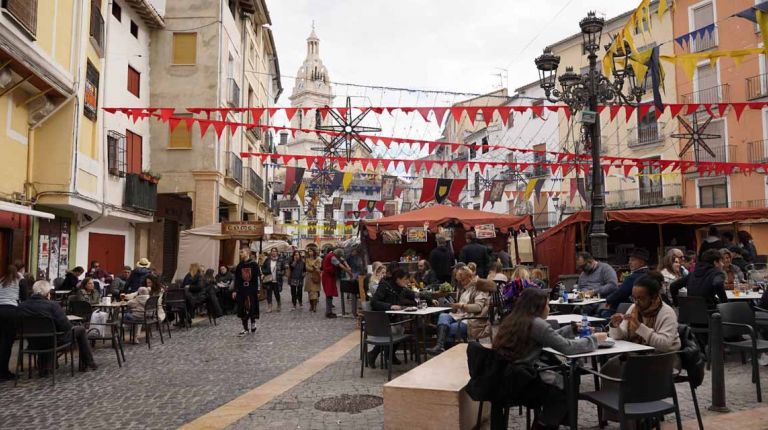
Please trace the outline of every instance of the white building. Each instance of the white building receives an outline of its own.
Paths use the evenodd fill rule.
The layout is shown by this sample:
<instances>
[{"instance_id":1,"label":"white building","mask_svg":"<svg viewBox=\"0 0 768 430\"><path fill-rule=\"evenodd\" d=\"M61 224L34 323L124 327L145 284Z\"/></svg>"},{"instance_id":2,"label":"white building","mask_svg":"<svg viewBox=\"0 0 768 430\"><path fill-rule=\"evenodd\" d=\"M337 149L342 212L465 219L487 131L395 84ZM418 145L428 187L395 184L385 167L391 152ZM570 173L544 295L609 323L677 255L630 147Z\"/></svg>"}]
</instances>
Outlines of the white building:
<instances>
[{"instance_id":1,"label":"white building","mask_svg":"<svg viewBox=\"0 0 768 430\"><path fill-rule=\"evenodd\" d=\"M100 213L86 215L77 232L76 249L76 264L85 267L93 260L97 260L112 273L125 265L133 265L137 259L147 255L149 228L142 223L151 223L155 206L155 196L148 181L140 181L137 176L150 170L149 134L150 120L134 122L122 114L104 114L100 134L101 149L96 160L78 152L77 165L97 180L96 194L90 197L102 203ZM150 107L150 42L151 32L164 27L164 20L155 7L153 0L111 0L102 12L105 23L104 32L102 106L143 108Z\"/></svg>"}]
</instances>

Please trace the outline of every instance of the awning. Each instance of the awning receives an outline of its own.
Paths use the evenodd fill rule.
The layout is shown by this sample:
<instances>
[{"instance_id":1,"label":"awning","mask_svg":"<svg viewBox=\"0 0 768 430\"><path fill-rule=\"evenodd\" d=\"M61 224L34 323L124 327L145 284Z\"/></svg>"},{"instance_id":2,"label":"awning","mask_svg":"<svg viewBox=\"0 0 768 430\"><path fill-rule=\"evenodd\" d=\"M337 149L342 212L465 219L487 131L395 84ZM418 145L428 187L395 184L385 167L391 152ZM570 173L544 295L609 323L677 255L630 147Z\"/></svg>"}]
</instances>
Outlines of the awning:
<instances>
[{"instance_id":1,"label":"awning","mask_svg":"<svg viewBox=\"0 0 768 430\"><path fill-rule=\"evenodd\" d=\"M55 215L47 212L38 211L26 206L21 205L7 202L0 201L0 211L4 211L33 216L40 218L49 219L55 219Z\"/></svg>"}]
</instances>

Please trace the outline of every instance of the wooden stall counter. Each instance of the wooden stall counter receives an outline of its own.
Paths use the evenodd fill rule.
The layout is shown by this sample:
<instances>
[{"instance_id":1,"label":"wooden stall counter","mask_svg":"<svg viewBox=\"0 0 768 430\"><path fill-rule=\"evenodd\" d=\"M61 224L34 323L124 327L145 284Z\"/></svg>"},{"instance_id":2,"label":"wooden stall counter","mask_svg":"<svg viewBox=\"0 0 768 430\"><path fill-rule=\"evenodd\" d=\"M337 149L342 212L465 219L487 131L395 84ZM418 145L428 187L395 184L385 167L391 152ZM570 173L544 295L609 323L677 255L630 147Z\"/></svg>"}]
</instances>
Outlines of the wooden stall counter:
<instances>
[{"instance_id":1,"label":"wooden stall counter","mask_svg":"<svg viewBox=\"0 0 768 430\"><path fill-rule=\"evenodd\" d=\"M479 406L479 402L473 401L464 389L470 378L467 363L467 344L463 343L455 346L384 385L384 428L388 430L411 429L417 428L426 430L471 429L475 426ZM484 415L491 409L488 407L484 409ZM488 417L484 416L484 421L488 423Z\"/></svg>"}]
</instances>

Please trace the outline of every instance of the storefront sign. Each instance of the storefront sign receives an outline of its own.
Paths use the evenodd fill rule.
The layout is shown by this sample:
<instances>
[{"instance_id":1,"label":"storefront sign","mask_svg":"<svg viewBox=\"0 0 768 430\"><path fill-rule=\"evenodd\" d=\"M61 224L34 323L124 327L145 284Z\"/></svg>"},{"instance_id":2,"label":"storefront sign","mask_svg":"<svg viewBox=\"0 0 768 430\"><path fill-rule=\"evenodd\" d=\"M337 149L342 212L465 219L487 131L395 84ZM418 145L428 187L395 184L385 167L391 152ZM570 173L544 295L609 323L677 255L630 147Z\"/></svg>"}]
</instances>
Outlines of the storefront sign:
<instances>
[{"instance_id":1,"label":"storefront sign","mask_svg":"<svg viewBox=\"0 0 768 430\"><path fill-rule=\"evenodd\" d=\"M427 242L427 231L422 227L409 227L407 230L407 242Z\"/></svg>"},{"instance_id":2,"label":"storefront sign","mask_svg":"<svg viewBox=\"0 0 768 430\"><path fill-rule=\"evenodd\" d=\"M382 239L383 244L400 244L402 240L402 236L399 230L383 230L381 233Z\"/></svg>"},{"instance_id":3,"label":"storefront sign","mask_svg":"<svg viewBox=\"0 0 768 430\"><path fill-rule=\"evenodd\" d=\"M230 221L226 222L222 222L222 234L227 235L236 236L240 238L261 238L264 234L264 223L261 221Z\"/></svg>"},{"instance_id":4,"label":"storefront sign","mask_svg":"<svg viewBox=\"0 0 768 430\"><path fill-rule=\"evenodd\" d=\"M484 224L475 226L475 231L477 239L481 239L494 238L496 237L495 228L495 224Z\"/></svg>"}]
</instances>

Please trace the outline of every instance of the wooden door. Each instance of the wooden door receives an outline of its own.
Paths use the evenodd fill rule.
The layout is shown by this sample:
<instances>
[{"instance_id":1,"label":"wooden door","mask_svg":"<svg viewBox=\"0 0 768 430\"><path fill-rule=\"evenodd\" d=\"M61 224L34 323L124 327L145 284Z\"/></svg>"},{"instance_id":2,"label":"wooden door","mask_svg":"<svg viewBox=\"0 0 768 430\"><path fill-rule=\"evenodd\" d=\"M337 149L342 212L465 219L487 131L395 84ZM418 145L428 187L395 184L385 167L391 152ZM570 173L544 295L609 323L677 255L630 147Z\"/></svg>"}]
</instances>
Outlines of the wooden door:
<instances>
[{"instance_id":1,"label":"wooden door","mask_svg":"<svg viewBox=\"0 0 768 430\"><path fill-rule=\"evenodd\" d=\"M88 247L88 265L92 261L97 260L100 264L101 268L112 274L118 274L123 269L125 258L125 236L97 233L90 233Z\"/></svg>"}]
</instances>

